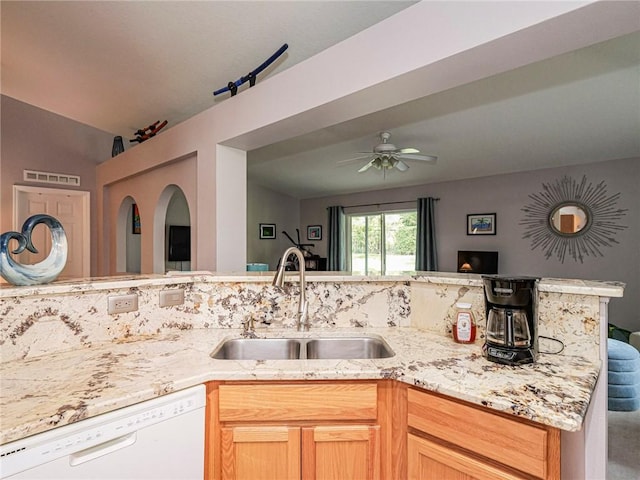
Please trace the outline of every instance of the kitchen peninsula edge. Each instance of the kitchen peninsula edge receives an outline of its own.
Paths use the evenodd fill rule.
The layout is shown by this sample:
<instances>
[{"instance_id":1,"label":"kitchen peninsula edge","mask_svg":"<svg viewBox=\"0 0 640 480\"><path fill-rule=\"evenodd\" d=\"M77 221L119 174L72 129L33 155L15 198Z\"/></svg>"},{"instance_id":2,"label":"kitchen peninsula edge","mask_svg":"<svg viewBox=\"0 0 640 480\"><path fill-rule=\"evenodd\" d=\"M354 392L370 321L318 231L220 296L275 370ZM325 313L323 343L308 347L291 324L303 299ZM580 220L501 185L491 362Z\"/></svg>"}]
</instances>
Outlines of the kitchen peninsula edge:
<instances>
[{"instance_id":1,"label":"kitchen peninsula edge","mask_svg":"<svg viewBox=\"0 0 640 480\"><path fill-rule=\"evenodd\" d=\"M397 354L393 358L372 360L224 361L210 359L209 355L222 339L240 335L242 322L253 315L259 336L299 336L293 326L297 304L297 277L291 276L285 293L271 288L271 274L216 274L195 271L187 275L120 277L26 287L0 287L3 359L0 365L2 444L46 430L210 380L236 380L393 379L574 433L568 442L588 443L584 438L584 424L597 397L604 359L602 353L608 297L622 297L622 283L543 279L539 282L541 334L561 339L567 347L561 355L542 354L537 364L511 368L488 362L479 354L484 330L474 345L455 345L448 333L458 300L470 302L477 318L484 318L481 276L427 272L401 277L362 277L326 274L309 275L307 289L313 326L306 336L370 334L383 336ZM106 314L107 296L135 292L139 297L139 311L110 316ZM158 307L158 292L167 289L184 289L185 304L174 307Z\"/></svg>"}]
</instances>

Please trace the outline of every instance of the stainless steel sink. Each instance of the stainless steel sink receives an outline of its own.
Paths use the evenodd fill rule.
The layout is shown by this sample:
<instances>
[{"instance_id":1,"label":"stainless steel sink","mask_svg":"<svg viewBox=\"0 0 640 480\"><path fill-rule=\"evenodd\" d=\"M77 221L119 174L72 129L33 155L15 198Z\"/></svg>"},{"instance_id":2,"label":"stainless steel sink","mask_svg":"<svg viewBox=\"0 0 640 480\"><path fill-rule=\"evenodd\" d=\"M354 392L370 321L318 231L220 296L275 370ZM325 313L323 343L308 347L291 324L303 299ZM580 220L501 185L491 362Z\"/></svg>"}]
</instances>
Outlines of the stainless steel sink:
<instances>
[{"instance_id":1,"label":"stainless steel sink","mask_svg":"<svg viewBox=\"0 0 640 480\"><path fill-rule=\"evenodd\" d=\"M278 338L263 339L237 338L227 340L221 343L211 355L214 359L241 360L265 360L298 359L300 356L301 344L297 339L276 339Z\"/></svg>"},{"instance_id":2,"label":"stainless steel sink","mask_svg":"<svg viewBox=\"0 0 640 480\"><path fill-rule=\"evenodd\" d=\"M393 351L383 339L374 337L355 337L341 338L336 337L332 338L320 338L308 340L306 347L307 359L360 359L387 358L396 355Z\"/></svg>"},{"instance_id":3,"label":"stainless steel sink","mask_svg":"<svg viewBox=\"0 0 640 480\"><path fill-rule=\"evenodd\" d=\"M223 341L211 354L211 358L223 360L279 360L286 359L290 360L303 359L364 359L387 358L396 355L383 338L371 336L362 336L360 337L328 337L306 338L236 338Z\"/></svg>"}]
</instances>

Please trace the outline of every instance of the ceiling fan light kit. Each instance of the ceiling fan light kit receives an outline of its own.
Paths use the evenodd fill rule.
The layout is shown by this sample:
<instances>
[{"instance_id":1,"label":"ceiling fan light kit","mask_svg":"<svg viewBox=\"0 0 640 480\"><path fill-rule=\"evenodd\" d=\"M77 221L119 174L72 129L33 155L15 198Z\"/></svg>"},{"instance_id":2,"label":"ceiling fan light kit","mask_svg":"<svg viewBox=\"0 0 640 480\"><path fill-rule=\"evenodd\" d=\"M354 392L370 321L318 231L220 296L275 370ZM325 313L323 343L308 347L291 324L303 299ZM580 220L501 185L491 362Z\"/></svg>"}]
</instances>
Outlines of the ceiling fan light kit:
<instances>
[{"instance_id":1,"label":"ceiling fan light kit","mask_svg":"<svg viewBox=\"0 0 640 480\"><path fill-rule=\"evenodd\" d=\"M373 152L359 152L361 153L372 156L371 160L357 171L362 173L368 170L372 167L385 173L388 170L396 169L402 172L407 171L410 167L402 160L422 161L433 164L438 160L436 156L420 154L418 149L411 147L400 149L388 141L392 135L388 132L382 132L380 135L382 142L373 148Z\"/></svg>"}]
</instances>

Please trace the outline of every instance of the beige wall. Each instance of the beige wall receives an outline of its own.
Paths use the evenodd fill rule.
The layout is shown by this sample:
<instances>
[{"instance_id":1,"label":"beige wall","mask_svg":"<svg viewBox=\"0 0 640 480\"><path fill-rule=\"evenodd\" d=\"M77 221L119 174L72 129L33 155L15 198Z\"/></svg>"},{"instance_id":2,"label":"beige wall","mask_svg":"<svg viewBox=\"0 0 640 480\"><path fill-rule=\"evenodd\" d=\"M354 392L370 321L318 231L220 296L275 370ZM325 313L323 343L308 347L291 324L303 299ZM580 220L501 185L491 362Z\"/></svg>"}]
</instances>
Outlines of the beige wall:
<instances>
[{"instance_id":1,"label":"beige wall","mask_svg":"<svg viewBox=\"0 0 640 480\"><path fill-rule=\"evenodd\" d=\"M91 196L91 238L93 246L97 237L95 165L110 157L114 135L91 127L2 95L0 109L1 146L0 151L0 233L13 229L13 185L26 185L89 191ZM80 187L61 186L23 181L23 169L78 175L82 178ZM97 250L91 248L91 275L97 275Z\"/></svg>"},{"instance_id":2,"label":"beige wall","mask_svg":"<svg viewBox=\"0 0 640 480\"><path fill-rule=\"evenodd\" d=\"M121 180L106 187L104 196L105 210L109 214L102 228L107 233L109 240L104 245L109 263L108 270L110 274L122 273L125 263L124 233L130 229L130 223L119 215L121 206L127 197L133 198L139 209L141 221L141 265L141 273L165 273L165 229L166 211L172 195L165 192L168 187L175 185L181 188L189 206L192 229L192 250L197 225L193 224L196 207L196 158L191 156L160 168L152 169L144 174ZM166 198L164 202L159 201L164 193ZM159 253L153 249L159 247ZM157 253L160 257L156 258Z\"/></svg>"}]
</instances>

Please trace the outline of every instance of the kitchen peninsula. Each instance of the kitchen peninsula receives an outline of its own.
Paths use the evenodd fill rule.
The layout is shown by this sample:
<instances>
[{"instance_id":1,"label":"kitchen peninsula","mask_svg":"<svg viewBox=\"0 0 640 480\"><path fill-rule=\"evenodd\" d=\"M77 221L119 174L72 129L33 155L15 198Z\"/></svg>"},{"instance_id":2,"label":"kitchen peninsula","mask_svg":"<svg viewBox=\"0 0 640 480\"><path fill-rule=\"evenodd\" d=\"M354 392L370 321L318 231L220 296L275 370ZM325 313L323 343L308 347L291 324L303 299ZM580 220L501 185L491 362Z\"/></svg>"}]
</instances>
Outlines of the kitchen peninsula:
<instances>
[{"instance_id":1,"label":"kitchen peninsula","mask_svg":"<svg viewBox=\"0 0 640 480\"><path fill-rule=\"evenodd\" d=\"M616 283L544 279L539 284L539 334L561 340L566 347L560 355L541 354L537 363L520 367L507 367L487 362L481 355L483 324L476 344L462 345L452 342L449 332L457 301L470 302L476 319L485 318L481 278L474 275L432 272L400 277L356 277L327 274L308 275L307 293L311 331L295 332L297 277L289 278L284 293L271 286L272 273L223 275L192 271L190 275L121 277L26 287L4 287L0 289L1 341L1 444L198 384L234 381L395 381L530 422L562 430L563 467L580 474L587 455L606 455L606 450L592 453L592 440L585 435L585 422L593 422L591 429L598 426L598 415L606 415L606 382L603 405L598 404L599 375L606 358L606 306L609 298L622 296L624 286ZM214 360L209 355L223 339L241 336L244 322L253 317L258 337L379 335L384 338L395 353L391 358L356 360ZM138 296L138 311L113 315L107 313L107 296L134 294ZM184 304L159 308L159 293L168 290L184 290ZM555 348L540 342L543 352Z\"/></svg>"}]
</instances>

